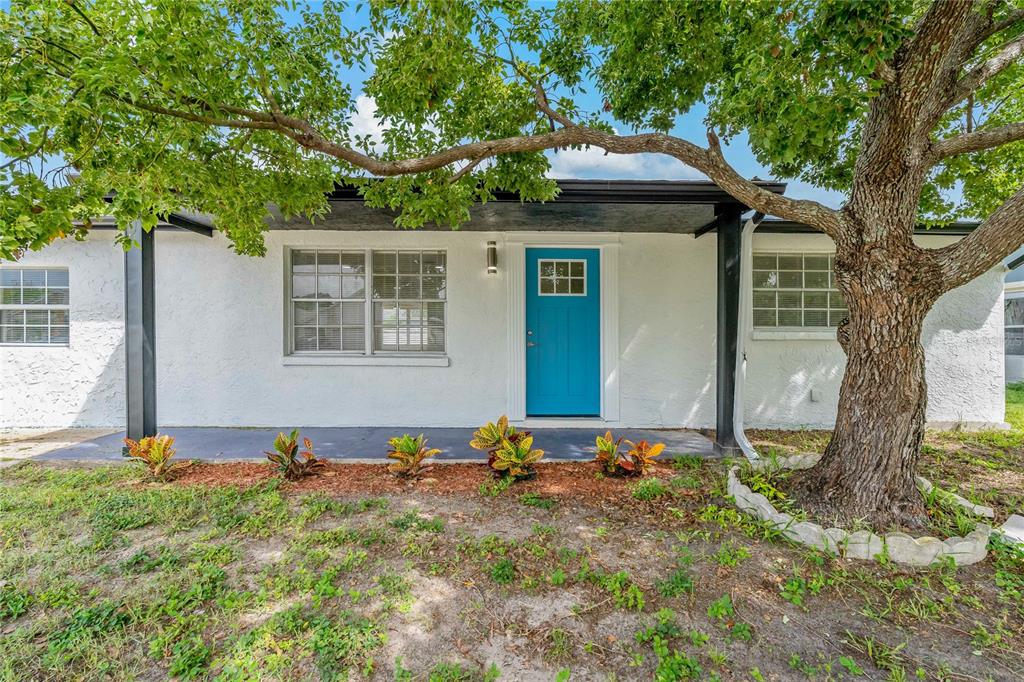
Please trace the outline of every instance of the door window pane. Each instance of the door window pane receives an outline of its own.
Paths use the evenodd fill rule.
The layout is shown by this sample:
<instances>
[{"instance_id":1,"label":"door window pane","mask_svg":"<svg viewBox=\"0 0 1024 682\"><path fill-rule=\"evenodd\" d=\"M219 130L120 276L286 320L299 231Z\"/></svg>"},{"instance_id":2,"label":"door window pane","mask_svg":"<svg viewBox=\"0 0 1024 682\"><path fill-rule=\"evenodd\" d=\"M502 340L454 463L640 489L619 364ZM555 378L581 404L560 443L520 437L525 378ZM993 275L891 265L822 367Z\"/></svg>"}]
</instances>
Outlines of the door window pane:
<instances>
[{"instance_id":1,"label":"door window pane","mask_svg":"<svg viewBox=\"0 0 1024 682\"><path fill-rule=\"evenodd\" d=\"M582 296L586 295L586 261L578 259L539 259L538 264L538 291L540 295L571 295Z\"/></svg>"}]
</instances>

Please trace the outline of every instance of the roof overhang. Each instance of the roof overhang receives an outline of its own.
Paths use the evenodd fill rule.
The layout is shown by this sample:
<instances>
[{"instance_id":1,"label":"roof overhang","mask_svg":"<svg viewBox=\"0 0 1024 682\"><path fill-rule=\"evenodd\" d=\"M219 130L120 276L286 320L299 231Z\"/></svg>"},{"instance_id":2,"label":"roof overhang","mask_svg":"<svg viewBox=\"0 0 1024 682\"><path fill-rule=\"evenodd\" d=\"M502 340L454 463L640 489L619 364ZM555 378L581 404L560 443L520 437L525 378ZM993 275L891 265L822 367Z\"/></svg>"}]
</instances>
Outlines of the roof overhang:
<instances>
[{"instance_id":1,"label":"roof overhang","mask_svg":"<svg viewBox=\"0 0 1024 682\"><path fill-rule=\"evenodd\" d=\"M738 201L710 180L617 180L561 179L555 181L559 189L558 196L551 203L687 204L738 204ZM330 202L363 201L356 187L340 186L327 196ZM784 194L787 185L783 182L753 180L758 186L776 194ZM493 201L523 203L516 192L496 192Z\"/></svg>"},{"instance_id":2,"label":"roof overhang","mask_svg":"<svg viewBox=\"0 0 1024 682\"><path fill-rule=\"evenodd\" d=\"M497 192L491 201L470 207L470 220L459 226L458 230L492 232L511 231L656 233L693 234L720 213L743 211L748 209L713 182L704 180L556 180L559 192L556 198L547 202L524 202L515 192ZM394 230L395 211L365 206L357 187L340 186L328 195L329 213L314 222L302 217L286 218L272 206L268 227L272 230L307 230L311 229L353 231ZM778 195L786 190L786 183L754 180L761 187ZM448 225L428 224L418 229L429 231L448 231Z\"/></svg>"},{"instance_id":3,"label":"roof overhang","mask_svg":"<svg viewBox=\"0 0 1024 682\"><path fill-rule=\"evenodd\" d=\"M915 227L914 234L921 235L963 236L971 233L981 223L972 221L958 221L942 225L929 226L925 224L919 224ZM821 233L816 228L802 223L769 217L761 222L758 227L758 232L765 233L790 234Z\"/></svg>"}]
</instances>

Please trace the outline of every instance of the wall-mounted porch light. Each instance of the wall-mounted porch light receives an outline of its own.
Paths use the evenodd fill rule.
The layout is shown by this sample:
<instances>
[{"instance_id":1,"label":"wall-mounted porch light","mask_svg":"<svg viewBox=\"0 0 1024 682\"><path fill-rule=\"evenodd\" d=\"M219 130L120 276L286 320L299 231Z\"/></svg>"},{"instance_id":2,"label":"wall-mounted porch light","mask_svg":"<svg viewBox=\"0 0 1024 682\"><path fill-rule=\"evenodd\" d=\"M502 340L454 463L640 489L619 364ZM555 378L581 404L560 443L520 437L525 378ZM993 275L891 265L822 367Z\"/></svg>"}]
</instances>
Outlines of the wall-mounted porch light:
<instances>
[{"instance_id":1,"label":"wall-mounted porch light","mask_svg":"<svg viewBox=\"0 0 1024 682\"><path fill-rule=\"evenodd\" d=\"M489 274L497 274L498 270L496 241L487 241L487 251L486 260L487 266L485 271Z\"/></svg>"}]
</instances>

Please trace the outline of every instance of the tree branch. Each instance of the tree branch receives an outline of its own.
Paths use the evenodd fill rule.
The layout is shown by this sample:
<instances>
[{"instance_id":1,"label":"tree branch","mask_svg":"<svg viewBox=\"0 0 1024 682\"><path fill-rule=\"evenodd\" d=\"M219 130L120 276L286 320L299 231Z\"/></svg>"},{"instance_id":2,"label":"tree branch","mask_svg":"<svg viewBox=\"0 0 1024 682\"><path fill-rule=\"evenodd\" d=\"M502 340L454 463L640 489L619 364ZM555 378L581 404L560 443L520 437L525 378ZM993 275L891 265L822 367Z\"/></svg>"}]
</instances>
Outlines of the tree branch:
<instances>
[{"instance_id":1,"label":"tree branch","mask_svg":"<svg viewBox=\"0 0 1024 682\"><path fill-rule=\"evenodd\" d=\"M98 37L102 36L96 25L81 8L79 8L75 2L71 0L68 4L74 12L78 14L89 26L94 34Z\"/></svg>"},{"instance_id":2,"label":"tree branch","mask_svg":"<svg viewBox=\"0 0 1024 682\"><path fill-rule=\"evenodd\" d=\"M305 119L278 112L270 114L232 106L195 103L208 111L232 113L246 118L234 119L179 110L141 101L134 101L109 93L126 104L150 112L213 127L273 130L291 139L304 148L337 158L380 177L399 176L431 171L463 161L470 164L456 173L457 179L486 159L505 154L530 153L570 146L593 146L615 154L659 153L669 155L703 173L741 203L760 212L807 224L836 239L842 229L841 220L837 212L813 201L791 199L766 190L737 173L724 158L717 136L708 130L709 149L705 149L682 138L656 133L620 136L575 123L561 129L542 134L524 135L478 141L455 146L425 156L384 161L330 140Z\"/></svg>"},{"instance_id":3,"label":"tree branch","mask_svg":"<svg viewBox=\"0 0 1024 682\"><path fill-rule=\"evenodd\" d=\"M472 160L452 175L449 179L449 184L455 184L463 177L468 174L482 162L487 158L482 156Z\"/></svg>"},{"instance_id":4,"label":"tree branch","mask_svg":"<svg viewBox=\"0 0 1024 682\"><path fill-rule=\"evenodd\" d=\"M963 285L999 264L1002 259L1024 244L1024 185L970 234L954 244L932 252L942 269L947 290Z\"/></svg>"},{"instance_id":5,"label":"tree branch","mask_svg":"<svg viewBox=\"0 0 1024 682\"><path fill-rule=\"evenodd\" d=\"M961 101L984 85L987 81L1013 64L1024 55L1024 34L1002 45L997 54L974 68L962 77L957 83L954 96L953 104Z\"/></svg>"},{"instance_id":6,"label":"tree branch","mask_svg":"<svg viewBox=\"0 0 1024 682\"><path fill-rule=\"evenodd\" d=\"M985 33L984 38L990 37L1004 30L1019 22L1024 21L1024 8L1020 8L1010 12L1008 15L1001 20L992 24L989 30Z\"/></svg>"},{"instance_id":7,"label":"tree branch","mask_svg":"<svg viewBox=\"0 0 1024 682\"><path fill-rule=\"evenodd\" d=\"M134 107L152 113L181 119L213 127L222 127L244 129L265 129L272 130L279 129L280 125L270 117L271 120L250 120L232 119L196 114L192 112L173 109L140 101L133 101L117 95L111 95L117 100ZM226 107L224 111L230 111Z\"/></svg>"},{"instance_id":8,"label":"tree branch","mask_svg":"<svg viewBox=\"0 0 1024 682\"><path fill-rule=\"evenodd\" d=\"M1024 140L1024 121L989 129L977 130L939 141L932 144L930 154L932 164L952 156L980 151L1017 141Z\"/></svg>"},{"instance_id":9,"label":"tree branch","mask_svg":"<svg viewBox=\"0 0 1024 682\"><path fill-rule=\"evenodd\" d=\"M834 239L838 239L843 228L842 221L838 212L814 201L793 199L770 192L743 177L725 160L718 137L710 128L707 132L709 147L705 154L707 160L702 167L696 163L684 160L689 165L704 173L729 194L746 205L760 212L804 223L815 227Z\"/></svg>"}]
</instances>

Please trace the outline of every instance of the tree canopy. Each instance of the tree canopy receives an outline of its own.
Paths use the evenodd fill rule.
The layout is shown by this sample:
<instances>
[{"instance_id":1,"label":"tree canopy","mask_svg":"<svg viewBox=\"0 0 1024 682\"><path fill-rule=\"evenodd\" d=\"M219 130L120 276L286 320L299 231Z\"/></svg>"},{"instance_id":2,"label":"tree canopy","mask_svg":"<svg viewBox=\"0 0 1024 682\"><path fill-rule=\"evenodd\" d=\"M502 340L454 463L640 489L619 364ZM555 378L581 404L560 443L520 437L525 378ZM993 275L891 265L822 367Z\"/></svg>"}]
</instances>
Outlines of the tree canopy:
<instances>
[{"instance_id":1,"label":"tree canopy","mask_svg":"<svg viewBox=\"0 0 1024 682\"><path fill-rule=\"evenodd\" d=\"M878 135L927 135L925 145L901 151L904 157L925 155L917 217L989 216L1020 193L1024 178L1024 7L1017 1L789 0L733 2L564 0L553 6L510 0L372 2L364 20L352 21L353 9L331 0L308 7L278 0L150 0L14 0L8 13L0 13L0 119L0 258L85 230L98 216L113 215L123 229L135 218L152 227L160 216L179 208L211 214L239 253L261 255L267 205L315 217L327 209L324 194L340 181L360 184L369 205L399 209L398 226L415 228L429 221L456 226L468 218L468 207L500 190L517 191L525 201L553 199L558 189L547 177L546 149L593 144L612 153L664 152L704 173L751 208L812 224L834 236L836 213L812 202L773 196L743 179L728 164L718 143L745 132L756 158L779 178L800 178L822 187L855 192L858 164L910 163L867 154ZM350 120L359 94L373 96L385 130L380 141L354 133ZM918 100L900 125L872 112L894 87ZM688 140L667 134L683 114L696 107L706 110L706 130ZM588 88L601 94L597 111L582 110L579 94Z\"/></svg>"}]
</instances>

